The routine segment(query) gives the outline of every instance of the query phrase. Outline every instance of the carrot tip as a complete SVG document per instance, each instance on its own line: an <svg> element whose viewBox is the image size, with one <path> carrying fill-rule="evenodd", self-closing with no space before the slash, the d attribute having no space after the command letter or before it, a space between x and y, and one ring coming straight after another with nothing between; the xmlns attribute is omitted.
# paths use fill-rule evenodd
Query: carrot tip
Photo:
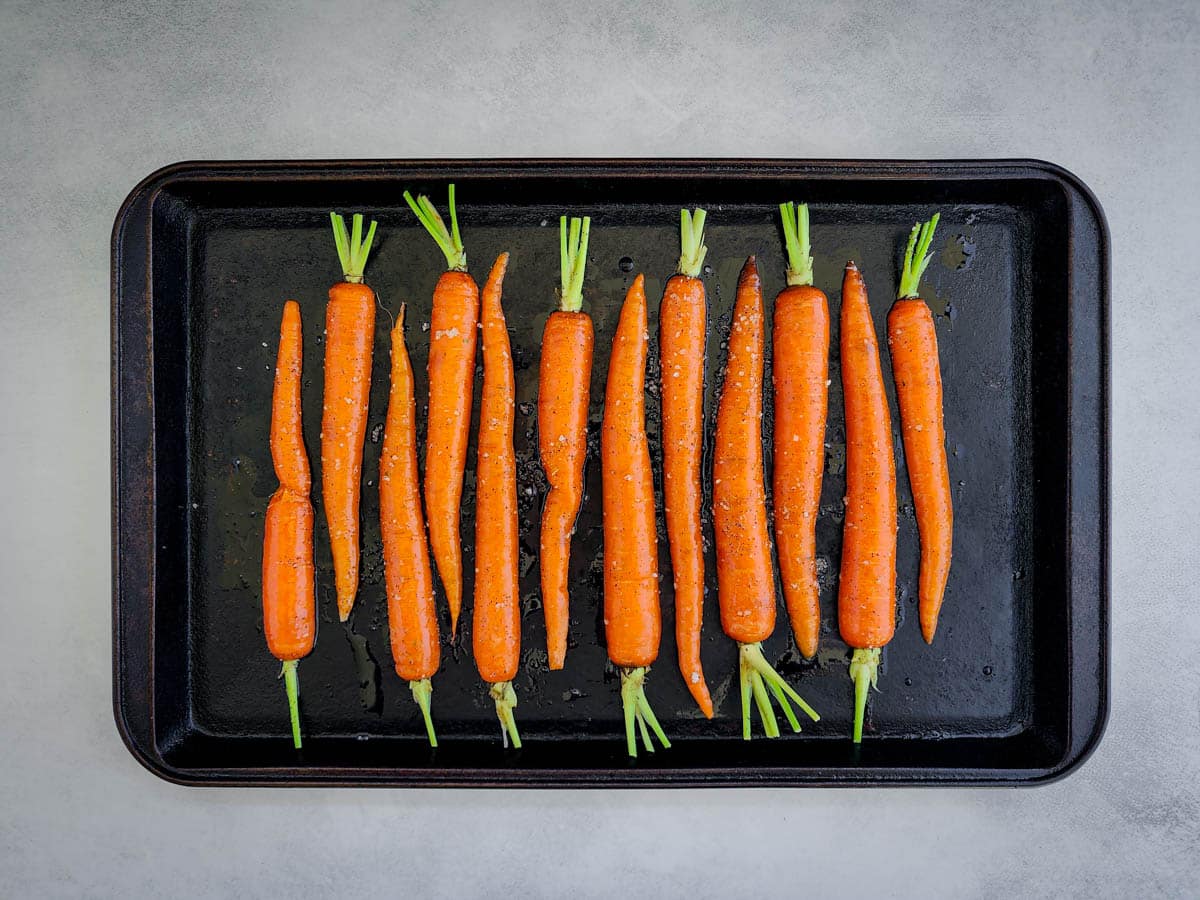
<svg viewBox="0 0 1200 900"><path fill-rule="evenodd" d="M872 686L877 688L878 670L881 654L881 648L860 648L854 650L849 669L849 673L855 684L855 712L853 738L855 744L861 743L868 691Z"/></svg>
<svg viewBox="0 0 1200 900"><path fill-rule="evenodd" d="M430 679L426 678L410 682L410 688L414 699L422 713L430 745L433 749L438 746L437 739L431 716L431 703L432 687Z"/></svg>
<svg viewBox="0 0 1200 900"><path fill-rule="evenodd" d="M491 685L489 692L496 705L496 710L501 726L502 741L506 749L510 743L514 749L521 749L522 745L513 712L518 702L511 680Z"/></svg>
<svg viewBox="0 0 1200 900"><path fill-rule="evenodd" d="M763 723L766 736L770 738L779 737L780 733L777 720L767 691L774 695L793 732L799 732L802 728L792 708L793 703L798 706L814 721L819 721L820 716L783 678L767 661L759 643L739 644L739 678L742 712L742 735L744 740L751 740L751 720L750 701L752 696Z"/></svg>
<svg viewBox="0 0 1200 900"><path fill-rule="evenodd" d="M651 753L655 752L650 734L651 730L665 749L669 749L671 745L647 700L644 690L645 678L649 671L648 666L629 669L621 669L621 693L625 725L627 752L632 759L637 757L637 734L639 730L646 750Z"/></svg>

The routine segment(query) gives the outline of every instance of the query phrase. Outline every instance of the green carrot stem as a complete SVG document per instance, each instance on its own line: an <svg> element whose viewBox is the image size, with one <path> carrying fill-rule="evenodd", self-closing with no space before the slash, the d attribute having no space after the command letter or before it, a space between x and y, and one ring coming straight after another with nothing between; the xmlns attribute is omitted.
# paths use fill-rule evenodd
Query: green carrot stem
<svg viewBox="0 0 1200 900"><path fill-rule="evenodd" d="M302 745L298 704L299 689L298 680L298 660L285 660L282 665L282 671L288 703L294 749L300 749Z"/></svg>
<svg viewBox="0 0 1200 900"><path fill-rule="evenodd" d="M849 671L855 687L855 714L853 730L853 743L861 743L863 726L869 687L877 687L878 669L881 653L881 648L860 648L853 651Z"/></svg>
<svg viewBox="0 0 1200 900"><path fill-rule="evenodd" d="M431 680L427 678L410 682L410 687L414 699L422 713L427 732L429 742L431 747L435 748L438 746L437 739L431 716L431 701L432 689Z"/></svg>
<svg viewBox="0 0 1200 900"><path fill-rule="evenodd" d="M451 223L449 229L427 196L419 195L415 200L408 190L404 192L404 198L418 219L445 255L448 271L467 271L467 258L459 230L456 212L454 183L448 186L448 204Z"/></svg>
<svg viewBox="0 0 1200 900"><path fill-rule="evenodd" d="M352 233L347 233L344 217L334 212L330 213L335 242L345 282L352 283L361 283L366 262L372 245L377 223L372 219L364 240L362 233L363 216L355 213L352 218Z"/></svg>
<svg viewBox="0 0 1200 900"><path fill-rule="evenodd" d="M590 224L590 217L568 219L565 215L560 220L561 294L561 310L569 312L578 312L582 305L582 287L584 276Z"/></svg>
<svg viewBox="0 0 1200 900"><path fill-rule="evenodd" d="M706 216L706 210L698 208L691 212L686 209L681 209L681 254L678 267L678 273L688 277L699 277L707 250L704 242L704 227Z"/></svg>
<svg viewBox="0 0 1200 900"><path fill-rule="evenodd" d="M517 698L511 680L491 685L489 693L495 702L497 714L502 727L502 738L506 748L510 742L513 748L518 749L522 746L513 711L517 705Z"/></svg>
<svg viewBox="0 0 1200 900"><path fill-rule="evenodd" d="M811 285L813 281L813 262L809 232L809 211L807 205L789 202L780 205L783 228L788 258L787 285Z"/></svg>
<svg viewBox="0 0 1200 900"><path fill-rule="evenodd" d="M779 727L766 690L768 686L783 710L793 731L800 731L800 725L789 704L795 703L814 721L819 721L819 715L798 694L768 662L762 652L761 643L739 644L739 679L742 701L743 739L751 740L750 707L750 697L754 696L767 737L779 737Z"/></svg>
<svg viewBox="0 0 1200 900"><path fill-rule="evenodd" d="M671 745L647 700L644 690L646 676L649 671L648 666L629 669L621 669L621 694L624 716L627 752L630 757L637 758L637 732L640 731L647 748L650 752L654 752L649 733L651 730L664 748L669 749Z"/></svg>
<svg viewBox="0 0 1200 900"><path fill-rule="evenodd" d="M910 233L906 248L897 296L900 300L919 297L919 282L927 267L932 256L928 251L940 216L938 212L928 222L915 224Z"/></svg>

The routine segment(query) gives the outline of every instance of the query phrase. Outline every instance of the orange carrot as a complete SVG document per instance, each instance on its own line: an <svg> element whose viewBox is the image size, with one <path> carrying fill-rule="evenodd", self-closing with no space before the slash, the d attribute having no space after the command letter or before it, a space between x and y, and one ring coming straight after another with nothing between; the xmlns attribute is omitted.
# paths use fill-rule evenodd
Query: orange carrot
<svg viewBox="0 0 1200 900"><path fill-rule="evenodd" d="M470 425L479 314L479 289L467 271L467 260L457 223L454 184L448 185L450 222L449 230L426 195L415 199L405 191L406 201L446 256L447 268L437 282L433 295L428 366L429 394L424 487L431 549L446 595L451 617L452 634L456 634L462 599L462 556L460 526L460 508Z"/></svg>
<svg viewBox="0 0 1200 900"><path fill-rule="evenodd" d="M550 488L542 513L540 536L540 571L550 670L562 669L565 662L569 616L568 571L572 537L583 494L584 465L587 447L587 422L594 336L591 317L580 311L590 219L571 219L569 230L566 216L560 219L562 292L560 309L551 313L544 330L539 372L538 405L539 452Z"/></svg>
<svg viewBox="0 0 1200 900"><path fill-rule="evenodd" d="M712 702L701 666L700 651L704 589L704 563L700 513L705 341L707 332L705 286L699 276L707 249L704 243L705 210L681 210L681 255L677 274L668 280L660 308L660 352L662 387L663 465L665 513L674 586L678 665L689 690L706 717L712 718Z"/></svg>
<svg viewBox="0 0 1200 900"><path fill-rule="evenodd" d="M316 635L313 538L314 512L310 501L311 475L301 427L302 327L298 303L289 300L284 304L274 383L270 432L270 447L274 470L280 483L269 502L265 518L263 554L263 611L264 631L269 651L282 662L295 749L301 747L298 701L298 660L311 652Z"/></svg>
<svg viewBox="0 0 1200 900"><path fill-rule="evenodd" d="M364 240L362 236L362 215L353 216L352 234L348 234L342 216L331 212L335 239L344 279L330 289L326 315L323 411L321 432L322 494L332 552L339 619L346 622L355 601L359 578L359 520L362 455L367 420L375 321L375 293L363 283L363 271L373 240L376 224L373 220Z"/></svg>
<svg viewBox="0 0 1200 900"><path fill-rule="evenodd" d="M514 748L522 747L513 712L518 703L512 683L518 671L521 645L518 570L518 539L516 465L513 442L515 385L511 348L500 298L509 255L503 252L497 259L484 287L481 313L484 370L476 469L476 565L472 630L474 658L482 679L491 685L490 694L495 702L505 744L511 739Z"/></svg>
<svg viewBox="0 0 1200 900"><path fill-rule="evenodd" d="M868 689L876 684L881 651L894 633L896 564L896 487L890 414L885 393L876 335L863 279L854 263L848 262L843 282L841 320L841 362L846 424L846 506L838 601L839 627L842 638L854 650L849 671L855 685L854 741L860 743Z"/></svg>
<svg viewBox="0 0 1200 900"><path fill-rule="evenodd" d="M928 223L913 226L907 245L898 296L888 318L888 340L901 419L906 465L911 487L920 538L919 615L922 634L927 643L933 642L950 568L952 551L953 513L945 441L942 388L937 337L930 308L919 298L919 281L930 259L928 251L939 217L936 213Z"/></svg>
<svg viewBox="0 0 1200 900"><path fill-rule="evenodd" d="M438 746L431 716L431 679L440 664L439 632L424 518L422 513L416 447L416 416L412 369L404 338L405 307L403 303L391 333L391 384L380 461L380 517L388 606L388 618L391 650L398 675L407 682L422 713L431 747Z"/></svg>
<svg viewBox="0 0 1200 900"><path fill-rule="evenodd" d="M812 286L812 258L810 254L808 207L804 204L785 203L780 206L789 261L786 287L776 298L773 323L774 447L773 488L776 544L785 602L798 648L804 657L811 658L817 652L820 628L820 610L816 563L816 528L821 489L827 407L828 361L830 322L826 294Z"/></svg>
<svg viewBox="0 0 1200 900"><path fill-rule="evenodd" d="M604 574L604 618L608 657L621 671L621 688L628 755L637 757L635 726L639 728L647 751L654 752L649 729L653 730L665 749L671 746L648 702L644 693L645 677L658 655L661 627L654 489L646 431L644 390L647 349L647 314L643 275L638 275L627 293L613 342L607 379L601 443L603 499Z"/></svg>
<svg viewBox="0 0 1200 900"><path fill-rule="evenodd" d="M794 732L801 729L788 701L791 697L815 722L819 717L767 662L760 644L774 632L777 603L767 520L761 432L764 355L764 307L755 257L749 257L739 277L733 322L729 339L727 369L718 407L713 457L713 510L717 557L719 602L723 631L739 644L743 739L750 740L750 698L753 694L768 737L779 737L778 724L767 693L767 686L774 693Z"/></svg>

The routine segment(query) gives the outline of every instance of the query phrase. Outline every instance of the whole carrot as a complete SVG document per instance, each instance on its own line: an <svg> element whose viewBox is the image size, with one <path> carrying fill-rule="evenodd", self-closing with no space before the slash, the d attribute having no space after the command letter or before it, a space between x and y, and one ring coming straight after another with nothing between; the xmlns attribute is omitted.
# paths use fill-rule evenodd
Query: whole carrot
<svg viewBox="0 0 1200 900"><path fill-rule="evenodd" d="M476 565L472 630L474 658L482 679L490 685L506 746L510 737L514 748L522 747L513 712L518 702L511 682L518 672L521 644L518 571L518 535L516 465L513 443L515 387L511 348L500 298L509 255L503 252L496 260L483 290L482 316L484 370L476 469Z"/></svg>
<svg viewBox="0 0 1200 900"><path fill-rule="evenodd" d="M928 251L939 217L936 213L929 222L913 226L907 245L897 299L888 316L888 340L901 419L906 464L912 492L920 539L919 616L922 634L927 643L933 642L950 568L952 551L953 514L945 440L942 385L937 338L931 310L919 296L919 281L930 260Z"/></svg>
<svg viewBox="0 0 1200 900"><path fill-rule="evenodd" d="M860 743L868 689L876 684L881 651L894 634L896 563L896 486L890 414L885 393L877 340L864 282L854 262L847 263L843 284L841 318L841 363L846 425L846 504L838 602L839 630L844 641L854 650L849 671L855 685L854 741Z"/></svg>
<svg viewBox="0 0 1200 900"><path fill-rule="evenodd" d="M446 257L447 269L440 277L433 293L428 371L429 393L424 485L431 549L446 594L451 617L452 634L456 634L462 599L462 557L460 527L460 509L470 424L479 314L479 293L475 281L467 272L467 260L456 217L455 185L449 184L448 201L451 224L449 230L427 196L422 195L414 199L408 191L403 194L407 202Z"/></svg>
<svg viewBox="0 0 1200 900"><path fill-rule="evenodd" d="M778 724L767 693L770 687L794 732L801 729L788 701L789 697L815 721L820 717L767 662L760 645L775 629L776 594L767 520L761 432L764 355L764 307L755 257L749 257L739 277L725 379L719 400L713 458L713 510L717 557L719 602L723 631L740 645L739 677L744 739L750 740L750 699L753 694L768 737L779 737Z"/></svg>
<svg viewBox="0 0 1200 900"><path fill-rule="evenodd" d="M621 671L621 690L628 755L637 757L636 727L640 732L647 751L654 752L650 728L665 748L671 746L644 694L645 677L658 654L661 628L654 488L645 424L645 372L647 352L647 314L643 275L637 275L627 294L613 341L606 387L601 446L602 464L604 561L604 618L608 657Z"/></svg>
<svg viewBox="0 0 1200 900"><path fill-rule="evenodd" d="M408 683L422 713L431 747L438 745L431 717L431 679L440 664L439 634L431 568L426 541L426 528L421 504L416 447L416 416L412 369L404 338L405 307L403 303L391 333L391 384L380 461L380 519L388 605L388 618L391 649L397 674Z"/></svg>
<svg viewBox="0 0 1200 900"><path fill-rule="evenodd" d="M313 545L314 512L310 499L311 475L301 427L302 327L298 303L289 300L284 304L274 383L270 432L270 447L274 471L280 483L269 502L265 518L263 554L263 610L264 632L270 652L284 663L282 670L289 707L294 748L301 748L298 702L298 660L311 652L316 635Z"/></svg>
<svg viewBox="0 0 1200 900"><path fill-rule="evenodd" d="M583 482L587 443L587 422L594 336L591 316L581 311L582 293L590 219L571 218L569 228L566 216L560 219L561 262L561 306L549 316L543 334L539 373L538 402L538 432L540 457L550 488L543 507L540 535L540 571L550 670L564 668L569 618L568 573L571 541L583 494Z"/></svg>
<svg viewBox="0 0 1200 900"><path fill-rule="evenodd" d="M659 312L662 403L664 503L674 587L678 665L689 690L706 717L713 717L712 702L702 669L700 655L704 589L704 563L700 513L705 341L707 332L705 286L699 276L707 249L704 243L705 210L681 210L681 254L677 273L667 283Z"/></svg>
<svg viewBox="0 0 1200 900"><path fill-rule="evenodd" d="M821 489L827 407L828 361L830 322L826 295L812 284L808 205L787 203L780 206L788 256L787 286L776 298L773 322L774 446L773 488L776 544L786 606L798 648L809 659L817 652L820 628L820 610L816 563L816 528Z"/></svg>

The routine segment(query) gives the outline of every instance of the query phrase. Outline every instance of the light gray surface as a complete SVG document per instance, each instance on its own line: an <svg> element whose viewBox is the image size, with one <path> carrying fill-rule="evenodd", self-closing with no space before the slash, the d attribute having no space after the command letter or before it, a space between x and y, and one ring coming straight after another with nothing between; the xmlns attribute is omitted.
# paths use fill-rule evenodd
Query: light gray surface
<svg viewBox="0 0 1200 900"><path fill-rule="evenodd" d="M721 5L576 3L519 10L497 2L448 8L436 3L282 10L93 4L86 15L59 4L0 2L0 467L0 892L10 896L315 896L340 891L461 897L523 890L523 896L709 896L750 891L869 896L1183 896L1200 873L1200 726L1196 442L1200 162L1200 20L1196 3L1066 2L1033 16L1017 3L757 3L732 14ZM1037 790L719 791L695 792L214 791L177 788L148 775L121 746L109 710L108 252L110 223L125 192L155 167L184 158L526 156L1043 157L1071 168L1095 189L1109 216L1113 246L1113 693L1109 732L1095 756L1069 780Z"/></svg>

